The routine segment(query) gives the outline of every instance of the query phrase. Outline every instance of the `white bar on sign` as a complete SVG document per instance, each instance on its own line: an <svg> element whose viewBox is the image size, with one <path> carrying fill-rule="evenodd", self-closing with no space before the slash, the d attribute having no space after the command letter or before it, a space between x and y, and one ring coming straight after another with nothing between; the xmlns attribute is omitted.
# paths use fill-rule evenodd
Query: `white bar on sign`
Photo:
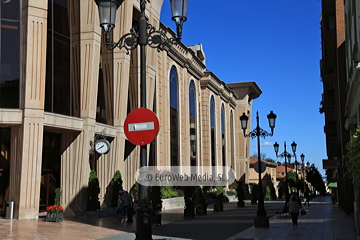
<svg viewBox="0 0 360 240"><path fill-rule="evenodd" d="M134 131L152 130L154 129L154 122L146 122L142 123L137 123L129 124L128 126L128 130L129 132Z"/></svg>

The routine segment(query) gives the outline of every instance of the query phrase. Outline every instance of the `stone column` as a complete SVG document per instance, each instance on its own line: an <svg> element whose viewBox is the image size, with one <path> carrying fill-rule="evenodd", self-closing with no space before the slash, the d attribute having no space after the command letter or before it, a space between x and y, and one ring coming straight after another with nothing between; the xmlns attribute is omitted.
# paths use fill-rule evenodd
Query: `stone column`
<svg viewBox="0 0 360 240"><path fill-rule="evenodd" d="M39 206L43 137L44 107L45 74L46 52L47 7L47 6L47 1L22 0L22 31L21 48L23 63L21 74L20 94L21 98L20 105L23 110L23 125L12 127L11 139L12 137L10 181L10 200L14 202L14 218L21 219L34 219L38 218Z"/></svg>
<svg viewBox="0 0 360 240"><path fill-rule="evenodd" d="M62 178L61 187L63 189L65 198L63 200L65 205L71 206L71 210L74 212L86 210L88 181L90 170L89 159L90 141L94 140L98 86L99 62L100 58L101 30L99 25L98 10L94 1L80 0L80 54L81 58L80 63L80 117L83 118L83 130L79 135L73 136L71 134L67 137L69 145L66 152L73 154L62 154L62 170L66 169L70 162L74 173L73 179L77 183L71 182L71 178ZM69 139L75 139L71 142Z"/></svg>

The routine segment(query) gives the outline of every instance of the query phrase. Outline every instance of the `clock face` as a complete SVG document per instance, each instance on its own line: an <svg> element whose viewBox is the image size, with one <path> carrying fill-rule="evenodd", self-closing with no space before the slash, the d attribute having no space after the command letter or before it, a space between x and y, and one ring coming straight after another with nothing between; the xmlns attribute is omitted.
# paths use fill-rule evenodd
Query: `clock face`
<svg viewBox="0 0 360 240"><path fill-rule="evenodd" d="M95 151L99 153L100 154L105 154L109 152L110 148L110 143L106 140L98 140L95 144Z"/></svg>

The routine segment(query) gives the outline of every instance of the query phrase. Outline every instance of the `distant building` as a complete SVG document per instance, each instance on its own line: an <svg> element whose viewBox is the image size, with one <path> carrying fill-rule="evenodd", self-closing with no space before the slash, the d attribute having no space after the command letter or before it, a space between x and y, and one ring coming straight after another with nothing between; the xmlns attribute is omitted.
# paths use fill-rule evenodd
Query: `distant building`
<svg viewBox="0 0 360 240"><path fill-rule="evenodd" d="M273 188L277 189L276 180L276 170L277 164L275 163L270 162L262 160L261 161L266 164L266 168L265 172L261 174L262 183L264 188L267 186L271 187L269 188L275 187ZM256 173L254 166L258 161L258 159L253 157L250 157L250 169L249 174L250 172L249 179L249 183L254 183L258 184L259 182L259 176L257 171Z"/></svg>

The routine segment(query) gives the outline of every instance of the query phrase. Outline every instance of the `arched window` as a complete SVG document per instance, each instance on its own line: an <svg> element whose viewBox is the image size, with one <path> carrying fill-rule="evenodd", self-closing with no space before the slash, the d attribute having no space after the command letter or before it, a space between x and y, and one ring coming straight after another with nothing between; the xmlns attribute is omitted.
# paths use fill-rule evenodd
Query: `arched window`
<svg viewBox="0 0 360 240"><path fill-rule="evenodd" d="M221 130L222 146L222 166L225 166L226 164L226 154L225 133L226 133L225 128L225 113L224 104L222 104L221 111Z"/></svg>
<svg viewBox="0 0 360 240"><path fill-rule="evenodd" d="M47 42L46 59L46 74L45 97L45 111L50 112L79 117L80 115L80 73L79 69L80 63L80 17L80 8L78 0L48 0Z"/></svg>
<svg viewBox="0 0 360 240"><path fill-rule="evenodd" d="M171 160L171 166L179 166L179 160L178 153L179 149L178 147L179 143L178 128L178 118L179 120L178 111L178 79L177 72L175 67L174 65L171 69L170 74L170 142L171 150L170 148Z"/></svg>
<svg viewBox="0 0 360 240"><path fill-rule="evenodd" d="M196 152L196 102L195 85L193 81L191 81L189 87L189 113L190 119L189 117L190 129L190 164L191 166L195 166L197 165Z"/></svg>
<svg viewBox="0 0 360 240"><path fill-rule="evenodd" d="M215 103L214 98L215 97L211 96L210 103L210 118L211 136L211 166L216 166L216 147L215 130Z"/></svg>
<svg viewBox="0 0 360 240"><path fill-rule="evenodd" d="M230 141L231 147L230 146L231 151L231 168L235 170L235 161L234 157L235 159L234 148L234 139L235 135L234 131L234 127L233 123L234 125L233 115L233 111L231 111L230 114L230 131L231 139Z"/></svg>

